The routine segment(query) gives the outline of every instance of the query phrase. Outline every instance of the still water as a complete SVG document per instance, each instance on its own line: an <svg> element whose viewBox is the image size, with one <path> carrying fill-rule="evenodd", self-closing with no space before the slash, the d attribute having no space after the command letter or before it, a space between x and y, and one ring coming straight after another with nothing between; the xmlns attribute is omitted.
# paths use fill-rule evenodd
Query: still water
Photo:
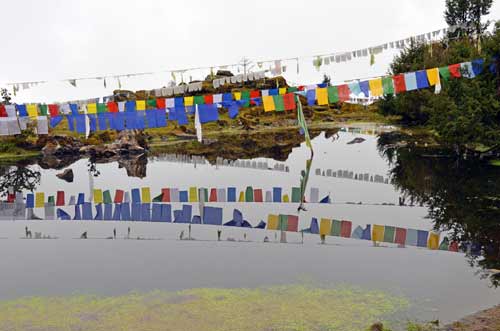
<svg viewBox="0 0 500 331"><path fill-rule="evenodd" d="M390 320L439 320L449 322L481 309L500 303L500 291L494 287L491 279L483 277L484 270L464 254L414 248L401 248L388 244L383 247L372 247L371 242L327 236L326 245L320 245L318 236L305 234L303 245L300 234L287 234L288 245L276 243L276 231L222 228L222 242L216 242L218 226L192 225L193 241L178 241L180 231L187 231L187 225L131 222L0 221L0 249L2 253L0 279L0 300L10 300L30 296L65 296L75 294L124 295L133 291L145 292L155 290L175 291L198 288L253 288L306 283L329 287L354 286L364 291L382 291L408 300L408 306L384 317ZM361 129L345 129L333 134L320 133L313 139L314 157L308 186L319 188L321 198L330 193L332 204L306 204L306 210L299 213L299 229L308 228L312 217L351 220L353 225L380 224L430 231L438 221L451 233L460 226L470 232L494 233L499 227L492 219L491 205L477 204L478 216L488 220L488 229L483 231L481 225L467 223L475 211L467 209L470 188L461 185L478 185L483 188L472 194L479 199L483 193L498 197L498 170L488 167L460 166L453 172L449 159L417 157L414 151L394 148L378 136L388 129L368 126ZM62 170L44 169L36 163L25 167L41 176L34 190L53 196L59 190L66 191L66 197L83 192L88 196L92 188L129 190L149 186L154 197L165 187L187 189L192 186L222 188L233 186L242 191L247 186L269 190L277 186L289 192L292 186L299 186L301 173L310 154L304 144L298 144L285 159L277 161L264 155L251 161L266 162L271 169L278 163L289 171L281 171L173 161L164 155L128 162L97 163L89 176L89 160L79 160L68 166L75 174L74 183L68 183L55 177ZM232 219L233 209L237 208L252 225L267 219L268 213L297 214L297 204L249 203L209 203L224 208L224 222ZM383 176L389 180L387 184L321 175L328 169ZM32 231L57 236L58 240L23 240L25 225ZM106 240L116 228L118 239L126 237L129 226L133 236L158 240ZM74 240L87 230L90 240ZM355 138L364 138L361 143L347 144ZM265 236L271 238L271 243L262 243ZM193 213L197 214L199 205L193 204ZM180 203L173 203L173 209L182 207ZM398 205L401 197L405 202L405 206ZM475 183L464 181L464 176ZM237 241L225 241L230 237Z"/></svg>

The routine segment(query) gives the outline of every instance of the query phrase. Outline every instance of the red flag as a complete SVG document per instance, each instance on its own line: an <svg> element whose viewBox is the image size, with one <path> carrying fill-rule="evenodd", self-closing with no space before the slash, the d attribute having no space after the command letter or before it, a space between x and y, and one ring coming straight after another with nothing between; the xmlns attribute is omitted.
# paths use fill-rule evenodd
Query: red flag
<svg viewBox="0 0 500 331"><path fill-rule="evenodd" d="M125 191L121 190L117 189L115 192L114 204L115 203L121 203L123 202L124 192Z"/></svg>
<svg viewBox="0 0 500 331"><path fill-rule="evenodd" d="M4 105L2 103L0 106L0 117L7 117L7 113Z"/></svg>
<svg viewBox="0 0 500 331"><path fill-rule="evenodd" d="M56 204L56 206L64 206L65 204L65 192L63 191L57 191Z"/></svg>
<svg viewBox="0 0 500 331"><path fill-rule="evenodd" d="M303 86L299 86L298 89L299 91L303 91L305 87Z"/></svg>
<svg viewBox="0 0 500 331"><path fill-rule="evenodd" d="M114 113L118 112L118 106L116 102L108 102L107 105L109 112Z"/></svg>
<svg viewBox="0 0 500 331"><path fill-rule="evenodd" d="M7 198L7 202L10 203L14 203L15 201L15 194L13 193L8 193Z"/></svg>
<svg viewBox="0 0 500 331"><path fill-rule="evenodd" d="M449 65L449 71L452 78L460 78L461 76L461 65L459 64L452 64L454 65Z"/></svg>
<svg viewBox="0 0 500 331"><path fill-rule="evenodd" d="M393 80L396 94L401 93L406 91L406 87L405 78L403 74L399 75L393 76Z"/></svg>
<svg viewBox="0 0 500 331"><path fill-rule="evenodd" d="M163 188L162 191L162 202L170 202L171 200L170 193L170 189L168 188Z"/></svg>
<svg viewBox="0 0 500 331"><path fill-rule="evenodd" d="M342 85L338 86L338 90L339 100L342 102L346 101L350 99L350 90L347 84Z"/></svg>
<svg viewBox="0 0 500 331"><path fill-rule="evenodd" d="M450 243L449 247L449 251L456 252L460 251L459 250L459 247L458 242L454 241Z"/></svg>
<svg viewBox="0 0 500 331"><path fill-rule="evenodd" d="M406 241L407 230L403 228L396 228L395 238L394 243L401 245L405 245Z"/></svg>
<svg viewBox="0 0 500 331"><path fill-rule="evenodd" d="M166 109L166 105L165 100L164 98L157 98L156 100L156 104L158 109Z"/></svg>
<svg viewBox="0 0 500 331"><path fill-rule="evenodd" d="M250 98L256 98L260 97L260 91L258 90L253 90L251 91L250 92Z"/></svg>
<svg viewBox="0 0 500 331"><path fill-rule="evenodd" d="M209 200L209 202L217 202L217 189L215 188L211 188Z"/></svg>
<svg viewBox="0 0 500 331"><path fill-rule="evenodd" d="M49 113L51 117L54 117L59 115L59 106L55 104L50 104L48 105L49 111Z"/></svg>
<svg viewBox="0 0 500 331"><path fill-rule="evenodd" d="M285 110L294 110L296 109L296 105L294 95L293 93L288 93L283 96L284 102L284 106Z"/></svg>
<svg viewBox="0 0 500 331"><path fill-rule="evenodd" d="M205 104L213 104L213 95L211 94L206 94L208 95L204 95L204 98Z"/></svg>

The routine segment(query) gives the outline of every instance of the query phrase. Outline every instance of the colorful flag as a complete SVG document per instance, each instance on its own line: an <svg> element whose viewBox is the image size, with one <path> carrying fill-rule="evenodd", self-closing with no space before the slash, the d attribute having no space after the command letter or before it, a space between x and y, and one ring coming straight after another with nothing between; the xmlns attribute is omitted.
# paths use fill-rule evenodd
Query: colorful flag
<svg viewBox="0 0 500 331"><path fill-rule="evenodd" d="M339 96L339 94L337 86L330 86L328 87L327 88L328 96L328 100L331 105L340 101Z"/></svg>
<svg viewBox="0 0 500 331"><path fill-rule="evenodd" d="M393 78L395 89L396 94L402 93L406 91L406 86L405 79L404 75L395 75L397 76L393 76Z"/></svg>
<svg viewBox="0 0 500 331"><path fill-rule="evenodd" d="M279 224L279 216L277 215L269 214L268 216L267 229L270 230L278 230Z"/></svg>
<svg viewBox="0 0 500 331"><path fill-rule="evenodd" d="M328 93L327 88L317 88L316 91L317 101L318 105L328 105Z"/></svg>
<svg viewBox="0 0 500 331"><path fill-rule="evenodd" d="M379 79L374 79L369 81L369 84L371 95L375 97L378 97L383 95L383 90L382 79L378 78Z"/></svg>
<svg viewBox="0 0 500 331"><path fill-rule="evenodd" d="M322 235L330 235L332 226L331 224L331 220L322 218L324 219L321 219L320 224L319 234Z"/></svg>
<svg viewBox="0 0 500 331"><path fill-rule="evenodd" d="M263 96L262 98L264 107L264 111L267 112L274 111L275 109L275 105L273 96Z"/></svg>
<svg viewBox="0 0 500 331"><path fill-rule="evenodd" d="M274 95L273 98L276 112L277 111L284 111L285 109L283 95Z"/></svg>
<svg viewBox="0 0 500 331"><path fill-rule="evenodd" d="M392 77L386 77L382 78L383 91L384 95L387 95L394 94L394 85Z"/></svg>

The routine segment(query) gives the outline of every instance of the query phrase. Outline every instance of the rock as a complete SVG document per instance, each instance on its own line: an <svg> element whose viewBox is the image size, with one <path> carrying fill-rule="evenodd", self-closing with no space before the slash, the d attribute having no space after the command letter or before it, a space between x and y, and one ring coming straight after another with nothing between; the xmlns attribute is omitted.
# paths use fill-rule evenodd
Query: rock
<svg viewBox="0 0 500 331"><path fill-rule="evenodd" d="M37 142L37 146L45 146L41 149L44 156L57 156L74 155L79 153L79 149L83 146L82 142L76 139L71 137L61 136L50 136L40 136L40 138Z"/></svg>
<svg viewBox="0 0 500 331"><path fill-rule="evenodd" d="M364 138L360 138L358 137L347 143L348 145L355 144L363 143L365 140Z"/></svg>
<svg viewBox="0 0 500 331"><path fill-rule="evenodd" d="M376 323L375 323L370 327L369 331L384 331L384 328L382 323L378 322Z"/></svg>
<svg viewBox="0 0 500 331"><path fill-rule="evenodd" d="M56 174L57 177L70 183L73 182L74 176L72 169L71 168L63 171L62 173Z"/></svg>

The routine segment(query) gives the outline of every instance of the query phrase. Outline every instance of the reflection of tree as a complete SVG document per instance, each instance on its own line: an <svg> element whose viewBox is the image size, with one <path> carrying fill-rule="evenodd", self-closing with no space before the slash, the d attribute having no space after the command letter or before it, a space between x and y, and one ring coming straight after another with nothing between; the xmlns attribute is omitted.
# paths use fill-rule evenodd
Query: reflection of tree
<svg viewBox="0 0 500 331"><path fill-rule="evenodd" d="M0 196L4 197L8 195L9 190L13 190L15 192L20 192L24 190L30 191L34 191L39 184L40 184L41 174L39 171L33 170L27 167L9 166L11 167L6 167L0 168Z"/></svg>
<svg viewBox="0 0 500 331"><path fill-rule="evenodd" d="M470 257L472 263L487 269L500 269L500 169L496 168L477 160L458 160L453 158L437 157L423 157L424 150L405 148L397 148L392 145L384 145L384 136L379 141L379 148L393 166L392 171L392 183L406 195L429 206L429 216L433 221L436 230L449 231L452 238L463 244L472 242L480 244L483 248L482 258ZM491 278L495 286L500 286L500 278Z"/></svg>
<svg viewBox="0 0 500 331"><path fill-rule="evenodd" d="M88 170L88 171L92 176L96 177L100 176L100 172L97 168L95 159L91 158L90 157L87 164Z"/></svg>

